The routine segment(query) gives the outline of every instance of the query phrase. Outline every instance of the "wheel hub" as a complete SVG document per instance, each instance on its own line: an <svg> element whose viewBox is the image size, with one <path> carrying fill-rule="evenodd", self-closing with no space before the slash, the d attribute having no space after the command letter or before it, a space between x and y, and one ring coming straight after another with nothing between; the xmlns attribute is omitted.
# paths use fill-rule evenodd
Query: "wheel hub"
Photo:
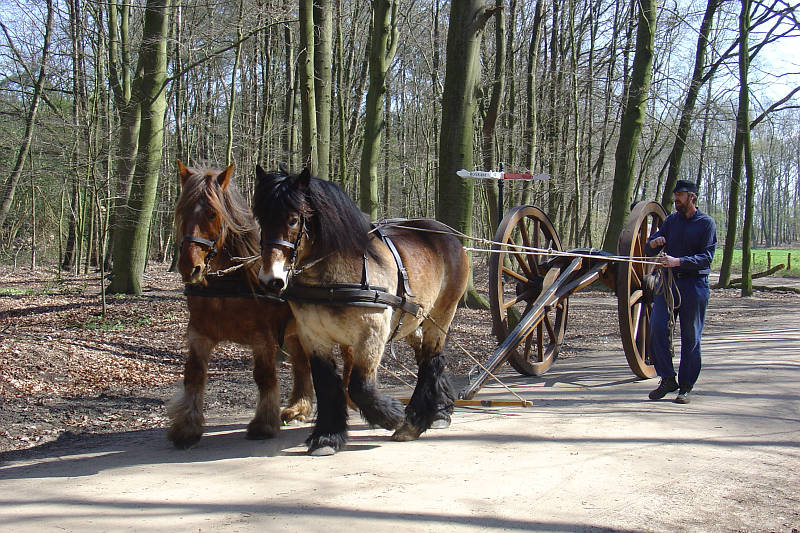
<svg viewBox="0 0 800 533"><path fill-rule="evenodd" d="M544 279L544 276L535 276L526 282L518 281L515 286L516 297L520 298L526 302L531 302L538 298L542 291Z"/></svg>

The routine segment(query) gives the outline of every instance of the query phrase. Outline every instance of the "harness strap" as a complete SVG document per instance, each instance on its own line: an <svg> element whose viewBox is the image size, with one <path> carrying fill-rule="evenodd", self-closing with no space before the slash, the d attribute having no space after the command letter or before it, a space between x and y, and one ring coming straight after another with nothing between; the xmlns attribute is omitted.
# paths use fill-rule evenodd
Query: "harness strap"
<svg viewBox="0 0 800 533"><path fill-rule="evenodd" d="M344 283L321 286L308 286L294 283L287 288L282 294L285 299L291 301L336 306L351 306L381 308L395 307L417 317L421 309L419 305L399 296L388 293L384 287L372 287L365 290L360 284Z"/></svg>
<svg viewBox="0 0 800 533"><path fill-rule="evenodd" d="M297 248L294 243L284 240L276 239L274 240L267 240L263 241L263 244L269 244L281 246L285 247L293 251Z"/></svg>
<svg viewBox="0 0 800 533"><path fill-rule="evenodd" d="M374 231L378 234L383 242L387 245L393 256L398 269L398 296L403 297L406 295L413 298L414 296L409 285L409 279L407 271L404 266L400 255L394 243L385 232L381 226L373 224Z"/></svg>
<svg viewBox="0 0 800 533"><path fill-rule="evenodd" d="M277 303L285 303L284 299L273 294L267 293L262 291L260 286L251 286L240 278L213 278L207 280L207 286L197 285L185 285L183 294L187 296L191 296L215 298L241 298L261 300Z"/></svg>
<svg viewBox="0 0 800 533"><path fill-rule="evenodd" d="M216 240L211 240L199 237L187 235L183 237L183 242L191 242L199 244L204 245L212 249L214 249L216 245Z"/></svg>
<svg viewBox="0 0 800 533"><path fill-rule="evenodd" d="M182 241L182 242L190 242L206 246L209 248L205 260L207 270L208 266L208 263L218 254L217 243L220 237L225 230L225 224L223 219L221 226L220 231L215 240L211 240L192 235L184 235Z"/></svg>
<svg viewBox="0 0 800 533"><path fill-rule="evenodd" d="M366 250L363 256L362 271L361 288L365 290L369 290L370 288L369 280L368 261L367 254Z"/></svg>

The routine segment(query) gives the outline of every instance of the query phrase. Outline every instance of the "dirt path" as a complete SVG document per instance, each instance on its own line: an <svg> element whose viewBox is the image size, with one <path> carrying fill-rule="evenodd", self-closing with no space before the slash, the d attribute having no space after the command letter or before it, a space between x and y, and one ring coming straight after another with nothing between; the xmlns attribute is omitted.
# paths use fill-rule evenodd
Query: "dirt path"
<svg viewBox="0 0 800 533"><path fill-rule="evenodd" d="M734 299L714 294L703 347L704 369L690 405L644 400L655 382L634 380L613 340L619 336L612 328L606 336L592 336L570 323L568 354L544 378L530 379L507 373L505 379L516 391L534 402L533 408L458 408L450 429L433 431L413 443L393 443L385 431L368 429L354 414L350 444L334 457L312 458L303 453L308 426L287 427L276 440L255 443L242 438L250 410L242 408L223 418L212 418L205 438L191 451L178 451L169 447L162 429L67 437L25 451L0 454L0 531L166 530L191 531L411 531L526 530L549 531L792 531L800 526L800 394L796 391L800 372L800 299ZM608 295L581 294L571 299L571 314L613 320L614 301ZM479 398L508 397L495 385L481 391Z"/></svg>

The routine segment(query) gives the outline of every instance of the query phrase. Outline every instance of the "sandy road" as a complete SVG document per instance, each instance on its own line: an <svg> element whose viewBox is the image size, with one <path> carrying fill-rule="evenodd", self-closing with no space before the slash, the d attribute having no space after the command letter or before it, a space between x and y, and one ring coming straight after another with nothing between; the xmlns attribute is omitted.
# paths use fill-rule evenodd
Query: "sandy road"
<svg viewBox="0 0 800 533"><path fill-rule="evenodd" d="M350 444L334 457L311 458L303 453L308 426L287 427L272 441L254 442L243 439L248 409L236 420L210 420L209 430L198 446L187 452L171 449L162 430L67 439L22 453L0 455L0 531L38 531L414 531L523 530L546 531L791 531L800 524L800 310L772 308L756 310L746 322L708 328L704 341L704 369L690 405L645 401L655 382L634 380L620 352L594 351L558 362L545 377L531 380L508 373L505 381L535 405L530 408L458 408L450 429L431 431L415 443L391 443L386 431L368 429L354 414ZM479 398L508 398L496 385L481 391Z"/></svg>

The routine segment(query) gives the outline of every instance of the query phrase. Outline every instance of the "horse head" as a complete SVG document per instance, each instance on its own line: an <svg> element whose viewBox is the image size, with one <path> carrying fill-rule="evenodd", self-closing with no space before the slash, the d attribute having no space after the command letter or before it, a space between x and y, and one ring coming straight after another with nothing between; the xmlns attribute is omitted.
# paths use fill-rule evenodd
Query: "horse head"
<svg viewBox="0 0 800 533"><path fill-rule="evenodd" d="M178 174L181 186L181 194L176 205L175 214L175 224L176 236L181 239L180 257L178 263L178 269L185 284L206 285L205 275L210 263L223 247L227 233L225 221L227 217L223 205L222 197L229 186L234 167L233 163L222 171L211 169L202 172L188 168L178 161Z"/></svg>
<svg viewBox="0 0 800 533"><path fill-rule="evenodd" d="M307 168L298 175L290 175L282 169L278 172L267 173L258 165L256 169L257 178L254 199L254 213L261 226L261 245L262 267L259 273L259 281L270 289L279 292L287 286L293 270L298 261L303 261L307 253L304 236L308 234L306 223L311 213L307 196L312 176Z"/></svg>

